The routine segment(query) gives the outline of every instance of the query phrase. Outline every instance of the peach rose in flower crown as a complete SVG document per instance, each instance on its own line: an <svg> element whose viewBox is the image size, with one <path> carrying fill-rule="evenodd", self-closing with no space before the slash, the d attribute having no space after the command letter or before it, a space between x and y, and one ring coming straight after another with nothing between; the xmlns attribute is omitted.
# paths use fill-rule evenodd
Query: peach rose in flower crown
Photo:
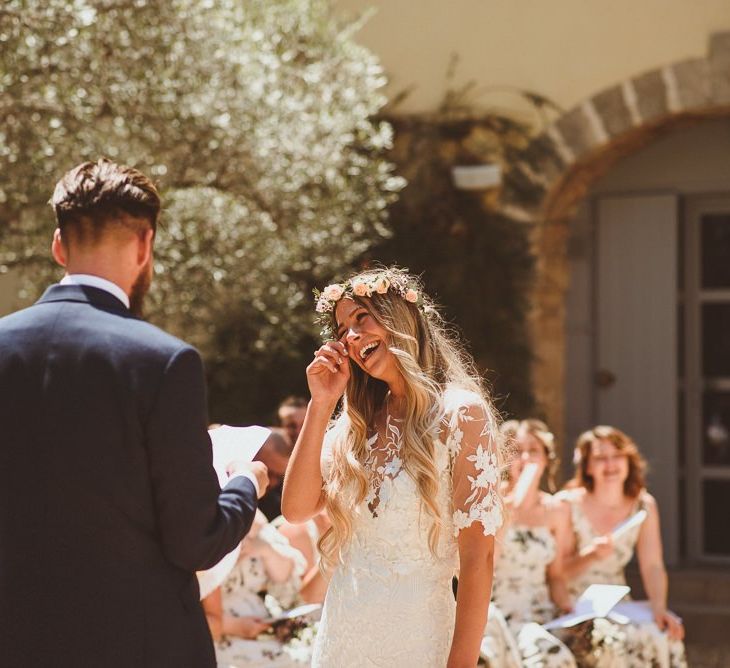
<svg viewBox="0 0 730 668"><path fill-rule="evenodd" d="M390 281L384 276L379 276L374 283L374 287L375 291L379 294L386 294L390 286Z"/></svg>
<svg viewBox="0 0 730 668"><path fill-rule="evenodd" d="M367 284L361 280L353 282L352 286L353 294L360 297L370 296L371 292Z"/></svg>
<svg viewBox="0 0 730 668"><path fill-rule="evenodd" d="M409 303L413 303L415 304L418 300L418 294L416 290L412 289L408 289L405 294L405 298Z"/></svg>
<svg viewBox="0 0 730 668"><path fill-rule="evenodd" d="M333 301L337 301L341 298L344 293L344 289L341 285L337 284L333 284L326 287L322 293L326 299Z"/></svg>

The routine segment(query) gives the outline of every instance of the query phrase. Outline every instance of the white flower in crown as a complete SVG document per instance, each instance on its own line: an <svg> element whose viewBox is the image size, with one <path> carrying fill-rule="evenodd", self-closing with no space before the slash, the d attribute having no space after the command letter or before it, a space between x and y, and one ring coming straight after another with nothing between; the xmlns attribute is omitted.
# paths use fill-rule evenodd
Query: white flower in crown
<svg viewBox="0 0 730 668"><path fill-rule="evenodd" d="M416 290L412 289L408 289L405 294L404 297L408 302L412 303L416 303L418 300L418 293Z"/></svg>
<svg viewBox="0 0 730 668"><path fill-rule="evenodd" d="M327 299L323 293L318 299L316 306L316 311L321 314L327 313L333 310L334 304L331 300Z"/></svg>
<svg viewBox="0 0 730 668"><path fill-rule="evenodd" d="M341 285L337 284L331 284L326 287L322 293L325 298L332 301L338 301L342 297L344 293L344 289Z"/></svg>
<svg viewBox="0 0 730 668"><path fill-rule="evenodd" d="M362 280L356 280L352 282L352 290L354 295L359 297L370 296L372 292L371 286L368 286L366 282Z"/></svg>
<svg viewBox="0 0 730 668"><path fill-rule="evenodd" d="M390 282L386 276L380 274L375 280L373 286L375 290L378 294L386 294L390 286Z"/></svg>

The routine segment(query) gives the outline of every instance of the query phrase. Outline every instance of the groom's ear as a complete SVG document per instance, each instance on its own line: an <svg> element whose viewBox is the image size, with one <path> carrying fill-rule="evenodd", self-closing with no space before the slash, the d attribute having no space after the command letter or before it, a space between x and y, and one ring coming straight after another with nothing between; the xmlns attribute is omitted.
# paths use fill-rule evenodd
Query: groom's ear
<svg viewBox="0 0 730 668"><path fill-rule="evenodd" d="M57 227L54 232L51 248L52 255L54 259L60 266L65 267L67 266L67 253L61 235L61 230Z"/></svg>
<svg viewBox="0 0 730 668"><path fill-rule="evenodd" d="M137 262L140 267L146 266L151 259L153 250L155 233L152 228L147 228L142 234L138 236L137 257Z"/></svg>

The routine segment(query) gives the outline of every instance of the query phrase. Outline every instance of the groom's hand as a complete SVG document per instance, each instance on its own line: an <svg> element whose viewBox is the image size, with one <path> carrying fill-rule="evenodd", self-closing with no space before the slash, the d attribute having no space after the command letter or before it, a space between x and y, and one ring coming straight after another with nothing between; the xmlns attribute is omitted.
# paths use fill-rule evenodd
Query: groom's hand
<svg viewBox="0 0 730 668"><path fill-rule="evenodd" d="M229 464L227 471L230 477L238 475L243 475L255 478L257 489L257 495L259 499L263 497L267 490L269 482L268 470L265 464L259 461L247 462L234 461Z"/></svg>

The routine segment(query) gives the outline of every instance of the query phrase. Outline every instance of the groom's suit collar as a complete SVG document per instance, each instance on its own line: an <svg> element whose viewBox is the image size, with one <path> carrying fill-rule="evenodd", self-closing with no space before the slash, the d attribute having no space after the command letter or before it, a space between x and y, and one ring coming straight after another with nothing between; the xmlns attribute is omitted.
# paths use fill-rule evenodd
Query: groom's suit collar
<svg viewBox="0 0 730 668"><path fill-rule="evenodd" d="M121 300L124 305L129 309L130 303L129 297L119 285L106 278L96 275L80 273L66 274L60 282L60 285L82 285L99 288L104 290Z"/></svg>
<svg viewBox="0 0 730 668"><path fill-rule="evenodd" d="M105 290L95 287L83 285L64 285L56 284L48 287L42 297L38 300L37 304L53 302L71 302L86 303L93 306L107 310L116 311L125 314L130 314L128 308L116 297Z"/></svg>

